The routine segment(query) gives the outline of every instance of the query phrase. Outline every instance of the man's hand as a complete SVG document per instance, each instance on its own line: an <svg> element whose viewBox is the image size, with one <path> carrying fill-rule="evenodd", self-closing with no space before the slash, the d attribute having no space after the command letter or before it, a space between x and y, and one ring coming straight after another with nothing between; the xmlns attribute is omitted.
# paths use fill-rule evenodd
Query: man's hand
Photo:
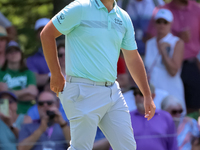
<svg viewBox="0 0 200 150"><path fill-rule="evenodd" d="M61 72L57 74L53 74L52 72L50 80L50 86L51 90L57 94L58 97L58 93L61 92L62 92L63 89L65 84L65 79Z"/></svg>
<svg viewBox="0 0 200 150"><path fill-rule="evenodd" d="M147 97L144 97L144 101L145 113L145 118L147 118L149 120L154 116L156 107L151 96Z"/></svg>
<svg viewBox="0 0 200 150"><path fill-rule="evenodd" d="M49 119L50 118L46 115L42 115L44 116L41 116L41 123L39 129L42 133L45 132L48 126L47 124Z"/></svg>
<svg viewBox="0 0 200 150"><path fill-rule="evenodd" d="M49 110L54 112L56 116L55 115L54 122L59 124L60 125L64 124L65 122L65 121L62 116L62 115L58 109L59 108L53 107L52 106Z"/></svg>

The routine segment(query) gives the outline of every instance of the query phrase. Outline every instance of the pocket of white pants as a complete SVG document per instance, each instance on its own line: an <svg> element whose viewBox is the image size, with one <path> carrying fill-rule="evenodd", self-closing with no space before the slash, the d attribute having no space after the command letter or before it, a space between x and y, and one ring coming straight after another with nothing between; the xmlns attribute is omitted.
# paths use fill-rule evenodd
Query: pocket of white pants
<svg viewBox="0 0 200 150"><path fill-rule="evenodd" d="M67 81L67 85L64 89L63 93L61 94L61 98L62 97L64 101L71 101L76 102L81 100L80 93L80 89L79 84L75 83L68 83Z"/></svg>

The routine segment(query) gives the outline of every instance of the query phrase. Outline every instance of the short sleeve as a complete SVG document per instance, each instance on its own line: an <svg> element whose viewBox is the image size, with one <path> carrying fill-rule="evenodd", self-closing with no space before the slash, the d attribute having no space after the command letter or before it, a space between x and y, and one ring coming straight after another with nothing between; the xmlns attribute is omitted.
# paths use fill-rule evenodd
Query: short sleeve
<svg viewBox="0 0 200 150"><path fill-rule="evenodd" d="M36 79L35 75L32 71L28 70L27 73L27 86L30 85L36 85Z"/></svg>
<svg viewBox="0 0 200 150"><path fill-rule="evenodd" d="M66 35L72 31L75 28L80 25L82 13L82 6L79 1L74 1L68 5L64 8L57 14L52 18L52 21L57 30L61 33L65 35Z"/></svg>
<svg viewBox="0 0 200 150"><path fill-rule="evenodd" d="M135 34L133 25L131 20L128 14L127 14L126 29L126 31L124 37L122 41L121 48L125 49L126 50L135 50L137 49L137 45L135 39Z"/></svg>

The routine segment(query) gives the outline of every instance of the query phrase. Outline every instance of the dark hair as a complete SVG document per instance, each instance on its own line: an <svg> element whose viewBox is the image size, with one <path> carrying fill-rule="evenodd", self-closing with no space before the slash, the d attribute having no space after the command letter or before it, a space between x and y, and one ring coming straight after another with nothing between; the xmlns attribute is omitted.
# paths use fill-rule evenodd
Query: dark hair
<svg viewBox="0 0 200 150"><path fill-rule="evenodd" d="M65 43L62 42L58 44L57 47L58 52L60 48L63 47L65 48Z"/></svg>
<svg viewBox="0 0 200 150"><path fill-rule="evenodd" d="M20 51L21 55L20 66L19 71L22 72L26 70L28 70L28 69L24 61L24 56L21 50ZM7 69L8 62L7 58L3 65L1 70L4 71Z"/></svg>

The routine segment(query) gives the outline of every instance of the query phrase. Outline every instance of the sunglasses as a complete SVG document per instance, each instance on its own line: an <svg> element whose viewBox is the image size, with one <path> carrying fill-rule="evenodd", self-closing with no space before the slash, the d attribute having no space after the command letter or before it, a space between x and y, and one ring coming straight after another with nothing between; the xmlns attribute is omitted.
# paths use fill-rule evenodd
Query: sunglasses
<svg viewBox="0 0 200 150"><path fill-rule="evenodd" d="M64 56L66 54L58 54L59 59L60 58Z"/></svg>
<svg viewBox="0 0 200 150"><path fill-rule="evenodd" d="M160 19L158 19L157 21L156 19L156 24L165 24L165 25L169 23L168 21Z"/></svg>
<svg viewBox="0 0 200 150"><path fill-rule="evenodd" d="M40 106L42 106L46 103L49 107L50 106L55 102L51 101L38 101L38 105Z"/></svg>
<svg viewBox="0 0 200 150"><path fill-rule="evenodd" d="M180 114L184 111L181 109L179 110L172 110L171 113L173 115Z"/></svg>
<svg viewBox="0 0 200 150"><path fill-rule="evenodd" d="M142 91L135 90L134 92L134 96L138 95L142 96L144 95L140 92Z"/></svg>

